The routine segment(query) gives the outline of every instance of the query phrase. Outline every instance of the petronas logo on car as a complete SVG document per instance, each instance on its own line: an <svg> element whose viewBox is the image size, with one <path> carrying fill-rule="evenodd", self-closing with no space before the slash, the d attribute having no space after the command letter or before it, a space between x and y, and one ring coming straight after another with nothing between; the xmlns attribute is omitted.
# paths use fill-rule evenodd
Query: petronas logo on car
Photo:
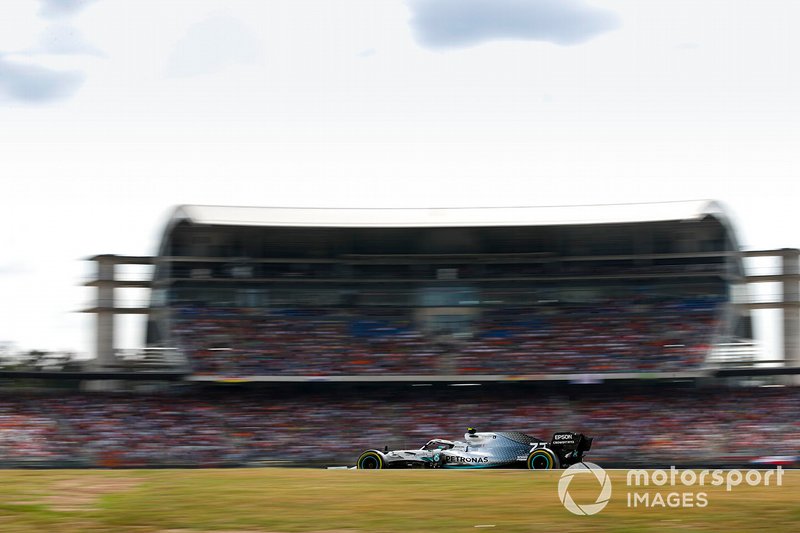
<svg viewBox="0 0 800 533"><path fill-rule="evenodd" d="M446 456L446 462L451 463L488 463L488 457L473 457L451 456Z"/></svg>

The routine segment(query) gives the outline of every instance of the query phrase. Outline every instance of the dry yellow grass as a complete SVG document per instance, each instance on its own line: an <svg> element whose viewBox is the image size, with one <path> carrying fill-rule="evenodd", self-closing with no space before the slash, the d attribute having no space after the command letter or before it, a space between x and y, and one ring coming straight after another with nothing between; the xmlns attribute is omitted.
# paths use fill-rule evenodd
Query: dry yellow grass
<svg viewBox="0 0 800 533"><path fill-rule="evenodd" d="M560 472L476 470L472 471L363 471L291 469L238 469L232 470L43 471L0 471L0 531L109 531L195 533L205 531L245 532L460 531L752 531L800 531L800 471L785 471L782 487L740 486L727 493L724 487L657 487L630 489L665 496L670 492L707 493L707 507L679 508L628 508L625 471L611 471L614 493L608 506L596 516L574 516L565 510L556 494ZM593 479L575 479L569 490L579 503L593 503L599 488Z"/></svg>

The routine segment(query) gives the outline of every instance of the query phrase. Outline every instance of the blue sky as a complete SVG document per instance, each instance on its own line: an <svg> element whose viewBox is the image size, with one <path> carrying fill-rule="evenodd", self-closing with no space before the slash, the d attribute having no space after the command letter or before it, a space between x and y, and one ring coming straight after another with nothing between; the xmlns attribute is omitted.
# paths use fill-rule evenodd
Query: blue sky
<svg viewBox="0 0 800 533"><path fill-rule="evenodd" d="M396 206L549 205L715 198L731 208L746 248L800 247L796 215L800 105L798 3L793 1L577 0L388 0L194 1L51 0L0 2L0 219L7 231L0 233L0 290L6 300L0 311L0 339L26 347L91 349L90 318L72 312L91 299L91 290L78 287L89 267L79 259L98 253L152 254L170 206L181 203L295 206ZM140 329L124 327L122 347L141 344Z"/></svg>

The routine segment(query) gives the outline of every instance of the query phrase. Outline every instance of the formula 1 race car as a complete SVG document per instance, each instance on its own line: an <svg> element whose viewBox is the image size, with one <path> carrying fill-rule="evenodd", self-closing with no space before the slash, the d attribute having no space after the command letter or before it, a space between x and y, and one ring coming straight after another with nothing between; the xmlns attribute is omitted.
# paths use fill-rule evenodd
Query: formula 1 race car
<svg viewBox="0 0 800 533"><path fill-rule="evenodd" d="M453 441L438 439L431 440L419 449L397 450L389 451L387 446L383 451L373 449L363 452L358 458L356 469L418 468L449 468L453 469L500 468L554 469L565 468L582 461L584 453L590 450L593 439L578 433L565 432L554 434L552 440L548 442L520 432L479 432L469 427L463 441Z"/></svg>

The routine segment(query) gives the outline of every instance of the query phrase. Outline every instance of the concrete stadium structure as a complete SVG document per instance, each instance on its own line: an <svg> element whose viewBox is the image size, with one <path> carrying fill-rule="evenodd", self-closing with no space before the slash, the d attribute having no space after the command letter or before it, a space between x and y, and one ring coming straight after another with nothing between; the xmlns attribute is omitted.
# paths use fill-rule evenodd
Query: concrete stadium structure
<svg viewBox="0 0 800 533"><path fill-rule="evenodd" d="M97 288L97 303L84 311L96 314L96 371L118 370L120 363L114 342L115 315L132 313L148 315L147 354L156 366L186 373L185 363L172 348L171 313L178 302L254 307L287 306L371 306L392 305L425 307L417 319L441 327L444 315L451 318L503 302L510 305L529 305L551 294L567 295L596 287L611 288L646 284L679 289L699 287L720 292L728 302L724 326L716 339L721 347L753 338L749 310L771 308L783 310L784 353L781 367L791 373L800 366L799 250L742 251L726 211L713 200L643 204L546 207L420 209L334 209L180 206L174 210L165 229L156 257L95 256L98 277L87 284ZM744 266L745 257L780 256L783 271L769 276L747 276ZM784 291L778 301L758 301L747 297L749 284L779 281ZM114 291L127 288L151 288L149 305L120 307ZM118 265L154 265L153 279L122 280L115 273ZM687 377L699 377L720 370L710 367L685 373ZM266 376L271 381L303 381L303 376ZM428 376L429 380L465 379L451 376ZM376 377L349 376L353 382ZM487 380L505 379L509 376L482 376ZM555 379L577 379L581 376L551 376Z"/></svg>

